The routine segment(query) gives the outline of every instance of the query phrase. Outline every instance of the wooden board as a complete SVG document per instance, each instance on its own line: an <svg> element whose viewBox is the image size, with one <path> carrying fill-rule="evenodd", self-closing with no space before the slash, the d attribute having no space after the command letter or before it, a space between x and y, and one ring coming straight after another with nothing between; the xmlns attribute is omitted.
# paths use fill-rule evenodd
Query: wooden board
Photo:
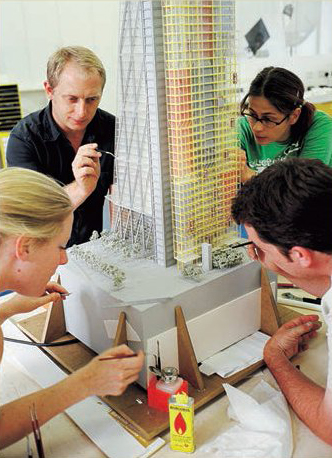
<svg viewBox="0 0 332 458"><path fill-rule="evenodd" d="M118 397L108 396L102 398L104 402L114 409L124 419L128 422L128 430L132 432L134 436L140 435L144 440L150 440L157 435L168 429L169 425L168 414L148 407L147 402L147 393L143 388L136 384L131 384L124 394ZM222 378L215 374L208 377L201 373L204 385L204 390L198 390L189 385L189 393L195 400L195 408L196 410L217 396L224 392L222 383L228 383L233 385L250 376L251 374L264 365L263 359L249 367L227 378ZM70 373L85 365L95 356L94 352L83 344L79 342L69 346L57 347L47 347L42 350L48 354L65 369ZM47 311L34 316L20 321L17 325L24 333L34 341L40 342L45 322ZM282 306L278 306L281 323L287 321L300 314ZM69 334L65 335L55 341L69 340L74 338Z"/></svg>
<svg viewBox="0 0 332 458"><path fill-rule="evenodd" d="M96 354L96 353L79 341L68 346L50 347L43 347L42 350L52 357L57 362L69 373L70 373L80 368L89 362ZM32 340L36 342L42 342L42 336L43 334L45 321L47 317L47 311L19 321L16 323L17 327ZM75 339L71 334L67 333L65 335L55 340L54 342L60 342Z"/></svg>

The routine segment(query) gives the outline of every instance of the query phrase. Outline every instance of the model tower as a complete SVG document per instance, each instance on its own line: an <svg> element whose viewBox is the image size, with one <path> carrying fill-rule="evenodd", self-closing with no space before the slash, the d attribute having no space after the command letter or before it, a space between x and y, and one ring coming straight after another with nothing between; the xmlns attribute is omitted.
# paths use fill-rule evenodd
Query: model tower
<svg viewBox="0 0 332 458"><path fill-rule="evenodd" d="M237 115L235 51L235 1L199 0L165 0L161 2L126 2L121 7L121 22L119 46L119 103L115 174L116 189L112 197L114 211L112 228L124 238L134 243L139 243L146 254L153 255L158 264L166 266L177 260L180 266L200 260L202 243L209 242L214 249L237 235L237 230L230 218L230 206L239 184L239 169L237 159L236 119Z"/></svg>

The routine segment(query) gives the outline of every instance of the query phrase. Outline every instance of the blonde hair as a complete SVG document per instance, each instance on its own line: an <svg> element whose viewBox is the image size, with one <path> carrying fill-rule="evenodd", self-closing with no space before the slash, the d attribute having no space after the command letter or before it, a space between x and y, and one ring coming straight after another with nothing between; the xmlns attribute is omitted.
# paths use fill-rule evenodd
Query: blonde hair
<svg viewBox="0 0 332 458"><path fill-rule="evenodd" d="M66 192L55 180L40 173L32 170L15 167L11 167L0 170L0 237L13 236L19 236L23 235L31 237L41 242L45 241L54 237L61 231L63 222L70 214L73 210L72 204Z"/></svg>
<svg viewBox="0 0 332 458"><path fill-rule="evenodd" d="M71 46L65 47L59 49L50 56L47 65L47 78L48 82L52 88L55 88L59 82L60 76L65 66L68 62L73 61L88 73L94 69L98 71L102 81L102 88L103 90L106 80L106 74L105 69L101 61L90 49L80 46Z"/></svg>

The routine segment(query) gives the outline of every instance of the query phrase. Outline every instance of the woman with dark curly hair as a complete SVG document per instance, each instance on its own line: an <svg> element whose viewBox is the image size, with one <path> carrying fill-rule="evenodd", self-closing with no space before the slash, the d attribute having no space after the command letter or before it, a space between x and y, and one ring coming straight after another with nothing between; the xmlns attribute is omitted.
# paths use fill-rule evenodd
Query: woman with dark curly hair
<svg viewBox="0 0 332 458"><path fill-rule="evenodd" d="M248 92L243 99L240 107L242 116L239 122L240 149L245 152L242 157L243 162L242 177L243 182L276 161L290 157L313 158L319 159L327 165L332 166L332 118L327 114L316 109L313 104L304 100L304 85L298 76L285 68L273 67L266 67L255 77L251 84Z"/></svg>

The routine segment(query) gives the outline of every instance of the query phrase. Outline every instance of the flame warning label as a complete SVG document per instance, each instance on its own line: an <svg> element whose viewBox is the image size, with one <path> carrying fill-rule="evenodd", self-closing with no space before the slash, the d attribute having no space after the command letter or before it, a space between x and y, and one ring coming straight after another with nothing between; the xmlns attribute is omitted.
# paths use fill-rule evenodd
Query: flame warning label
<svg viewBox="0 0 332 458"><path fill-rule="evenodd" d="M179 405L176 401L175 396L172 396L169 402L170 435L170 445L172 450L191 453L195 450L194 439L194 431L193 427L194 419L194 407L193 398L188 398L188 405Z"/></svg>

